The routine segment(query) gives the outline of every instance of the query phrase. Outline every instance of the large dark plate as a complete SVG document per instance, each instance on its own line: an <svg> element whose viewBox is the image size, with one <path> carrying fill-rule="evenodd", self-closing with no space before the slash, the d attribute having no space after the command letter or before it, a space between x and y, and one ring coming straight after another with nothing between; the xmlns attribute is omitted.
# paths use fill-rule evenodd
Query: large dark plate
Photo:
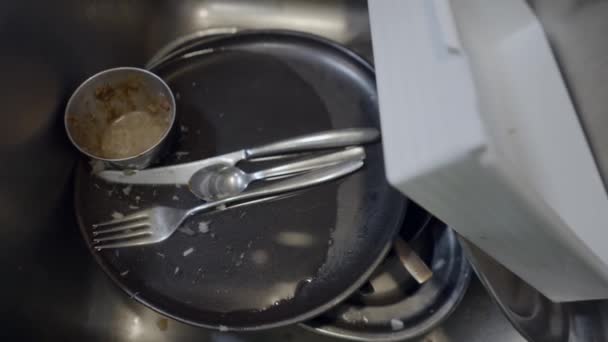
<svg viewBox="0 0 608 342"><path fill-rule="evenodd" d="M243 330L269 328L299 322L319 314L343 300L363 283L383 257L400 226L405 205L403 197L387 184L384 173L381 144L377 143L366 148L368 156L364 169L341 180L308 190L295 196L194 217L185 226L196 232L200 221L209 222L210 231L193 235L178 232L165 242L155 245L97 252L93 252L100 265L118 284L137 300L164 314L188 323L208 327ZM188 58L177 58L153 70L166 80L176 97L180 133L173 151L181 152L167 158L163 164L190 161L302 134L335 128L379 126L374 75L370 66L358 56L328 41L302 34L269 31L241 33L210 42L202 47L207 52ZM91 224L109 219L113 211L127 213L134 210L128 206L144 207L160 204L188 207L198 202L185 187L125 187L106 184L92 176L84 163L78 170L76 185L76 210L85 239L90 242ZM183 252L192 247L196 250L185 257Z"/></svg>

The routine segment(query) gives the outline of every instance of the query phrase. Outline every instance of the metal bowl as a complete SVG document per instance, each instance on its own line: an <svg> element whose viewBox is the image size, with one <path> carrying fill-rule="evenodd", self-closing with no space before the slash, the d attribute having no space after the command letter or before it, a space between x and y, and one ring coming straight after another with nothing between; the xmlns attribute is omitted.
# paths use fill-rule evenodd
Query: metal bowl
<svg viewBox="0 0 608 342"><path fill-rule="evenodd" d="M156 161L166 149L166 141L174 125L175 119L175 100L169 87L162 79L147 70L130 67L121 67L103 71L92 76L79 86L69 100L65 112L65 125L68 136L74 145L84 154L95 160L107 162L116 167L126 169L142 169Z"/></svg>

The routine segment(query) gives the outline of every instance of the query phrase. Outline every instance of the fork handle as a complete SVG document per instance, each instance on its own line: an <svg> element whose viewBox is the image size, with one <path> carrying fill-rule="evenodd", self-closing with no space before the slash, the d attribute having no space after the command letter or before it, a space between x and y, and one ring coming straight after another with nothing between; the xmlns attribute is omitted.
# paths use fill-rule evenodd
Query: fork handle
<svg viewBox="0 0 608 342"><path fill-rule="evenodd" d="M312 150L325 149L358 145L372 142L378 139L380 134L378 130L374 128L348 128L321 132L297 137L256 147L245 150L247 159L264 157L297 152L304 152Z"/></svg>
<svg viewBox="0 0 608 342"><path fill-rule="evenodd" d="M267 185L263 187L247 191L235 196L210 202L205 203L189 210L185 216L193 215L199 212L211 209L221 205L229 204L246 200L270 196L314 186L323 183L339 178L355 171L362 167L364 162L360 160L347 161L336 165L325 167L315 170Z"/></svg>

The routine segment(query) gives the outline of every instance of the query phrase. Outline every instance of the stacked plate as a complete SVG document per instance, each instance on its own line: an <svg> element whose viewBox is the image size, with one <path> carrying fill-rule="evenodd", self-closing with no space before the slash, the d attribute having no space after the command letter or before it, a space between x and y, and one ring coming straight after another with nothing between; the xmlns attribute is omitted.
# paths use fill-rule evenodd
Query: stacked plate
<svg viewBox="0 0 608 342"><path fill-rule="evenodd" d="M171 238L159 244L97 252L89 245L97 261L110 277L135 299L166 315L190 324L222 330L250 330L270 328L310 320L352 298L374 302L385 294L362 294L360 290L387 254L398 231L411 239L415 229L407 225L402 229L404 213L409 210L405 199L386 183L381 144L366 146L366 167L351 176L289 197L230 209L193 217ZM149 68L169 85L175 98L178 127L169 155L159 162L162 166L202 159L255 145L329 129L380 126L373 69L364 59L332 42L302 33L278 31L244 31L180 41L166 48L149 63ZM83 162L77 173L75 202L81 230L87 241L91 241L91 224L156 204L189 209L201 202L184 187L166 186L128 186L106 183L92 174L87 164ZM437 250L420 249L432 259L441 257L444 262L438 269L453 270L445 278L435 275L436 281L452 283L461 263L451 233L437 223L415 236L437 242ZM388 327L390 333L408 330L409 317L393 312L388 324L376 322L377 316L370 314L366 322ZM310 326L324 333L339 334L327 324L336 312L332 311L324 318L311 321ZM244 164L245 169L258 169L271 161ZM400 280L385 291L397 293L402 285ZM402 293L414 293L425 287L414 286ZM411 304L398 309L413 313ZM350 324L354 320L348 315L343 322ZM395 300L391 295L379 302Z"/></svg>

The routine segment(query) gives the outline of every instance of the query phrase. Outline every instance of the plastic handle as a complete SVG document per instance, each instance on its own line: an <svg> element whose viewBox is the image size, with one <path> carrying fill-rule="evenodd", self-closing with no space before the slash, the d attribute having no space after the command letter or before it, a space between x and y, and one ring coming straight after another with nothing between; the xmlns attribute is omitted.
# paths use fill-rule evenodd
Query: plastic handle
<svg viewBox="0 0 608 342"><path fill-rule="evenodd" d="M347 161L352 161L363 160L365 157L365 150L361 147L353 147L345 150L324 155L319 157L309 158L285 164L268 169L255 172L251 174L251 178L255 180L266 179L270 178L290 175L336 164Z"/></svg>
<svg viewBox="0 0 608 342"><path fill-rule="evenodd" d="M379 138L379 131L374 128L352 128L345 129L326 131L285 140L257 147L248 149L246 151L247 158L257 158L283 154L297 152L303 152L313 150L352 146L373 142Z"/></svg>

